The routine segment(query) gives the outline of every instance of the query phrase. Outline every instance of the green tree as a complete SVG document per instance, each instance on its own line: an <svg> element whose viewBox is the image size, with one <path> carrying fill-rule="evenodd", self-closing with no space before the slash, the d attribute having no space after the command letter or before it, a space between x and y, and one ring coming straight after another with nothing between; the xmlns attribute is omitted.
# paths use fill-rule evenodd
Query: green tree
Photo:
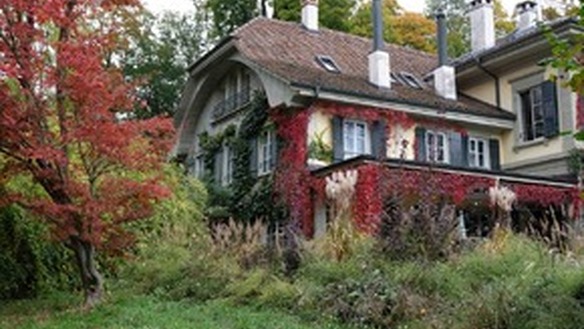
<svg viewBox="0 0 584 329"><path fill-rule="evenodd" d="M205 0L204 5L206 9L212 18L212 28L211 33L213 38L221 38L226 36L238 27L244 24L253 18L259 15L260 11L256 0ZM265 4L265 0L261 1Z"/></svg>
<svg viewBox="0 0 584 329"><path fill-rule="evenodd" d="M346 18L352 17L352 12L356 5L356 0L321 0L319 3L319 25L332 29L345 32L349 32L351 29L350 21ZM301 4L300 0L274 0L274 4L275 18L287 21L299 22L301 14Z"/></svg>
<svg viewBox="0 0 584 329"><path fill-rule="evenodd" d="M468 8L465 0L426 0L426 16L433 17L438 9L442 9L446 14L448 34L448 53L451 58L456 58L470 51L470 23L469 18L466 12ZM494 1L494 8L496 37L502 37L513 31L515 27L515 23L510 19L500 1Z"/></svg>
<svg viewBox="0 0 584 329"><path fill-rule="evenodd" d="M435 25L433 21L418 13L404 12L395 0L384 0L382 6L384 25L383 36L385 41L396 44L428 52L435 52ZM357 35L368 37L372 37L372 26L371 1L362 3L351 20L351 32Z"/></svg>
<svg viewBox="0 0 584 329"><path fill-rule="evenodd" d="M136 108L135 115L140 118L148 118L162 114L172 115L179 101L181 92L187 77L186 69L201 53L206 46L205 37L206 21L202 10L198 10L193 13L182 14L173 12L167 12L159 16L155 16L148 12L142 12L138 19L140 28L130 33L129 45L121 55L125 75L134 81L139 80L138 95L143 104Z"/></svg>

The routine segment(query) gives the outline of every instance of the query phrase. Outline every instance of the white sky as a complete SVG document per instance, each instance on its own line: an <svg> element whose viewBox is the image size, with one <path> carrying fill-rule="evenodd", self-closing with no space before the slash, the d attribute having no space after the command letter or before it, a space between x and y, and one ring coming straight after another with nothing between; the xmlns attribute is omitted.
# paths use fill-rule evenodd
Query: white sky
<svg viewBox="0 0 584 329"><path fill-rule="evenodd" d="M161 12L165 10L184 11L190 11L194 9L193 2L192 0L142 0L146 7L152 11L157 12ZM398 0L398 2L405 10L409 11L422 12L424 9L425 4L425 0ZM504 6L507 10L508 13L512 13L514 6L521 0L502 0Z"/></svg>

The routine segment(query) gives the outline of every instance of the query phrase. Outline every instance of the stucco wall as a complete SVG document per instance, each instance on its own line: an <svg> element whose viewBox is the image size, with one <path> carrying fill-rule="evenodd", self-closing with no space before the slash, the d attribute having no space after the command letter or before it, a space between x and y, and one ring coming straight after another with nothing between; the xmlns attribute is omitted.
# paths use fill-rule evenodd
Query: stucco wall
<svg viewBox="0 0 584 329"><path fill-rule="evenodd" d="M522 67L508 73L500 75L500 87L501 107L519 116L512 131L503 133L501 141L501 161L504 169L511 169L518 172L557 175L559 171L565 171L567 167L559 158L565 158L574 146L572 137L568 135L562 135L534 142L523 142L520 138L521 125L517 92L517 86L524 85L530 81L542 81L548 79L552 73L557 75L557 71L534 64ZM575 95L565 88L561 88L561 80L556 83L557 91L559 122L559 132L571 131L575 130L576 100ZM493 80L485 80L485 82L468 88L461 86L461 91L473 97L495 104L495 85ZM553 157L555 165L560 164L561 170L552 169L549 165L541 166L542 161L548 163Z"/></svg>
<svg viewBox="0 0 584 329"><path fill-rule="evenodd" d="M236 115L226 120L215 122L213 122L213 110L215 105L224 100L225 89L224 88L225 79L221 79L220 81L209 96L199 116L195 121L195 128L192 137L195 141L193 145L192 154L196 154L200 153L199 146L198 136L205 131L209 133L209 135L214 135L220 133L232 124L239 125L244 116L245 112L240 112ZM253 72L249 71L250 77L250 86L251 90L258 90L263 88L260 80Z"/></svg>

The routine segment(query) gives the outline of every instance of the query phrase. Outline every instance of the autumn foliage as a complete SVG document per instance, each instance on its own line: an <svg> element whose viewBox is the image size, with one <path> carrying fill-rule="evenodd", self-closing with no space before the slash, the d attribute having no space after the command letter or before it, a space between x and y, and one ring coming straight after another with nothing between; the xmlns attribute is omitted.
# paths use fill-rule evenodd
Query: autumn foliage
<svg viewBox="0 0 584 329"><path fill-rule="evenodd" d="M132 120L131 110L137 105L133 94L136 87L125 80L111 58L121 37L115 32L119 29L121 13L130 11L139 4L134 0L105 1L87 0L0 0L0 184L6 186L13 177L28 177L42 188L43 194L32 197L21 191L7 189L0 196L0 205L16 202L36 212L50 223L55 236L75 252L88 303L93 304L98 301L102 291L102 280L95 262L96 251L118 253L131 243L131 237L124 229L124 223L140 219L151 214L153 203L168 194L168 190L157 182L156 173L171 144L172 126L168 118L157 118L144 121Z"/></svg>

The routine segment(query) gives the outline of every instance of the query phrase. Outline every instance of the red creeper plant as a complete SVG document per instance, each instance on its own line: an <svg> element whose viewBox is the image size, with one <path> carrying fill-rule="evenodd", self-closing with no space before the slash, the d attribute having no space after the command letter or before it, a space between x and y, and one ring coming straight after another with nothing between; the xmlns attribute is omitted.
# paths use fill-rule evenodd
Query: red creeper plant
<svg viewBox="0 0 584 329"><path fill-rule="evenodd" d="M118 45L119 20L111 18L140 4L135 0L0 0L0 182L6 185L14 176L28 177L42 189L42 195L31 198L13 191L3 195L0 204L16 202L34 211L49 222L55 236L75 253L87 306L91 307L99 302L103 293L103 279L96 262L97 251L118 254L132 242L132 238L124 228L124 224L149 216L154 202L167 195L168 191L155 180L154 176L169 148L172 126L169 119L158 118L145 121L121 120L130 114L135 102L132 94L134 87L126 82L117 68L106 64Z"/></svg>

